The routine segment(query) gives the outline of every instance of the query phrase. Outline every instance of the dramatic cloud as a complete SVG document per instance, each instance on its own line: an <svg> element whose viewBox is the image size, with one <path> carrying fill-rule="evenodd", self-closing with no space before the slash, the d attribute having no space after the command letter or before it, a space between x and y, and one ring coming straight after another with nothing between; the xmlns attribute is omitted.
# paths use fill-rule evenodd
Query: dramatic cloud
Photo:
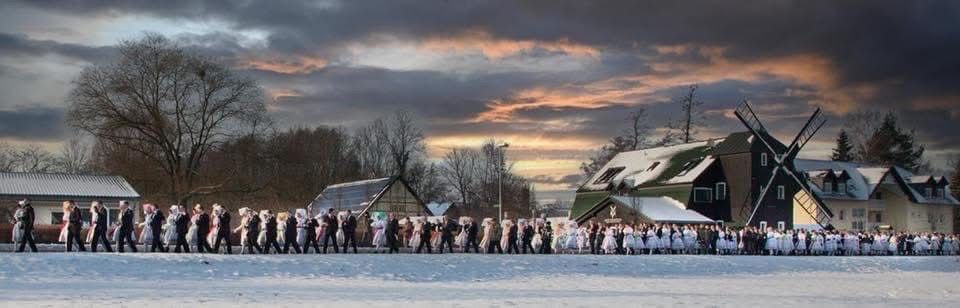
<svg viewBox="0 0 960 308"><path fill-rule="evenodd" d="M79 66L110 60L115 40L137 38L144 30L167 35L194 51L217 58L260 81L270 97L270 111L281 126L330 125L353 128L398 109L412 110L427 130L431 155L438 156L449 147L479 144L491 137L511 141L510 156L518 160L515 168L547 189L567 189L575 181L576 167L590 152L626 127L625 116L638 108L646 108L650 127L658 128L675 117L679 107L673 103L690 84L698 84L707 119L699 137L716 137L744 129L731 114L738 102L748 98L777 137L791 139L815 106L827 110L828 125L802 155L819 158L826 154L845 114L866 109L896 112L928 147L928 157L941 167L945 158L960 152L956 123L960 118L960 33L955 24L960 18L960 1L869 1L847 2L792 1L576 1L572 0L492 1L399 0L393 1L232 1L103 1L7 1L0 5L0 89L11 94L0 100L4 118L31 112L34 121L50 124L46 132L25 132L4 128L2 138L53 139L64 129L39 109L55 114Z"/></svg>

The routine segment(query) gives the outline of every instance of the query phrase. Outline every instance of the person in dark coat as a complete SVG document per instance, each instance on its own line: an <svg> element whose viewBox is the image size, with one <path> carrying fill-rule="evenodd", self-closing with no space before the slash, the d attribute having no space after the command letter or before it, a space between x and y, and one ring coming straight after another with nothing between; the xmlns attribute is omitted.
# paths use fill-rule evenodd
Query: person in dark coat
<svg viewBox="0 0 960 308"><path fill-rule="evenodd" d="M152 238L150 245L150 252L166 252L166 248L163 246L161 232L162 234L162 226L164 223L165 218L161 210L152 204L148 204L146 208L150 208L152 212L148 215L149 221L146 222L150 227Z"/></svg>
<svg viewBox="0 0 960 308"><path fill-rule="evenodd" d="M356 255L357 251L356 235L357 223L357 218L353 215L351 210L347 209L346 214L347 216L342 223L342 228L344 236L343 249L343 253L347 253L348 245L352 245L353 250Z"/></svg>
<svg viewBox="0 0 960 308"><path fill-rule="evenodd" d="M598 254L599 250L598 248L599 246L598 236L600 229L600 225L594 222L595 221L590 221L587 229L590 248L590 254Z"/></svg>
<svg viewBox="0 0 960 308"><path fill-rule="evenodd" d="M102 243L107 252L113 252L107 236L108 224L107 226L108 215L106 210L100 201L94 201L91 205L91 223L93 230L93 236L91 242L91 251L95 253L97 250L98 245Z"/></svg>
<svg viewBox="0 0 960 308"><path fill-rule="evenodd" d="M19 202L19 204L24 212L24 216L22 224L19 226L22 230L22 236L19 242L19 246L16 252L24 252L25 248L28 243L32 252L38 252L33 235L35 216L35 212L29 200L25 199Z"/></svg>
<svg viewBox="0 0 960 308"><path fill-rule="evenodd" d="M119 206L120 213L118 220L120 222L116 232L120 232L118 238L117 244L118 252L122 253L125 252L125 245L129 245L129 246L133 252L138 252L133 236L135 226L134 223L134 211L129 207L129 203L126 201L120 201Z"/></svg>
<svg viewBox="0 0 960 308"><path fill-rule="evenodd" d="M388 247L388 253L399 253L399 232L400 228L399 223L395 216L391 213L388 217L388 221L385 230L386 240Z"/></svg>
<svg viewBox="0 0 960 308"><path fill-rule="evenodd" d="M250 218L247 225L248 235L247 237L248 241L248 246L253 248L257 254L262 254L264 249L259 245L258 240L260 232L261 220L257 214L254 210L250 210L249 214Z"/></svg>
<svg viewBox="0 0 960 308"><path fill-rule="evenodd" d="M209 252L213 252L207 237L210 231L210 216L205 212L201 204L196 204L193 209L195 215L198 215L197 219L195 223L197 228L197 241L196 243L198 252L202 253Z"/></svg>
<svg viewBox="0 0 960 308"><path fill-rule="evenodd" d="M270 254L271 246L278 253L284 252L277 241L278 233L278 221L276 216L270 210L266 210L264 217L261 218L264 219L264 230L265 234L266 242L263 248L265 254ZM289 228L289 224L287 227Z"/></svg>
<svg viewBox="0 0 960 308"><path fill-rule="evenodd" d="M318 245L317 234L316 230L320 225L316 217L312 217L312 212L309 208L305 226L300 226L298 221L298 228L305 228L305 233L306 235L302 253L303 252L305 255L311 246L314 248L316 254L320 254L320 250Z"/></svg>
<svg viewBox="0 0 960 308"><path fill-rule="evenodd" d="M496 219L492 220L493 224L489 227L491 228L489 245L487 249L487 254L492 254L495 252L501 255L503 252L501 244L502 233L502 229L499 222Z"/></svg>
<svg viewBox="0 0 960 308"><path fill-rule="evenodd" d="M428 221L430 220L425 220L422 226L422 230L420 236L420 242L416 250L416 253L421 253L422 248L426 247L427 254L432 254L432 247L431 238L432 232L434 228L433 224Z"/></svg>
<svg viewBox="0 0 960 308"><path fill-rule="evenodd" d="M68 211L68 217L65 227L67 232L66 251L69 252L73 251L73 246L76 245L80 251L86 251L80 234L82 229L82 218L79 210L73 201L66 201L63 206L65 211Z"/></svg>
<svg viewBox="0 0 960 308"><path fill-rule="evenodd" d="M323 240L323 253L326 254L327 252L328 245L331 241L333 246L335 253L339 253L339 248L337 242L336 233L338 229L339 225L338 219L333 208L330 208L327 213L323 218L324 229Z"/></svg>
<svg viewBox="0 0 960 308"><path fill-rule="evenodd" d="M443 249L446 245L450 253L453 253L453 248L454 232L459 229L459 225L455 221L444 216L442 219L443 221L438 228L441 235L441 240L438 249L439 253L443 254Z"/></svg>
<svg viewBox="0 0 960 308"><path fill-rule="evenodd" d="M523 254L527 254L528 248L531 255L536 253L532 245L532 241L535 233L534 229L531 223L527 223L523 224L523 229L520 230L521 233L522 251Z"/></svg>
<svg viewBox="0 0 960 308"><path fill-rule="evenodd" d="M190 217L186 214L186 210L181 206L176 206L176 213L171 213L171 215L175 215L174 222L175 226L176 238L174 253L179 253L182 251L186 253L190 253L189 243L186 237L189 226Z"/></svg>
<svg viewBox="0 0 960 308"><path fill-rule="evenodd" d="M291 246L292 246L295 253L300 254L303 252L299 244L297 240L297 236L298 228L297 220L294 216L287 213L284 222L285 226L284 233L284 238L285 240L282 252L286 254L290 252L289 250Z"/></svg>
<svg viewBox="0 0 960 308"><path fill-rule="evenodd" d="M508 245L507 254L519 254L520 252L518 243L519 229L518 225L512 222L507 230L507 236L508 240L507 247Z"/></svg>
<svg viewBox="0 0 960 308"><path fill-rule="evenodd" d="M217 204L213 204L213 213L216 218L216 238L213 248L214 252L219 252L221 243L224 242L226 247L225 254L232 254L232 245L230 237L231 233L230 225L231 217L227 209Z"/></svg>
<svg viewBox="0 0 960 308"><path fill-rule="evenodd" d="M538 231L541 235L543 243L541 246L541 254L552 254L552 248L551 246L553 233L550 221L546 221L544 225Z"/></svg>
<svg viewBox="0 0 960 308"><path fill-rule="evenodd" d="M463 248L463 252L466 253L472 248L474 251L474 253L479 253L479 243L478 239L479 229L478 225L471 218L464 227L464 231L468 233L467 234L466 242Z"/></svg>

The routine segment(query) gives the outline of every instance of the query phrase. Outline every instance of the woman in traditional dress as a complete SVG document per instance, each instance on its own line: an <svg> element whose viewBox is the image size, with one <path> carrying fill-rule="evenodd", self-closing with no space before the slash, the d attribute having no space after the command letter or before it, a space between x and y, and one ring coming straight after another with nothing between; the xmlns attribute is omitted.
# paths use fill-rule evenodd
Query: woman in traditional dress
<svg viewBox="0 0 960 308"><path fill-rule="evenodd" d="M824 239L822 235L817 232L811 233L810 248L811 254L820 256L823 252L824 248Z"/></svg>
<svg viewBox="0 0 960 308"><path fill-rule="evenodd" d="M644 242L645 232L642 230L640 225L635 225L633 229L634 231L633 235L634 239L634 252L637 254L642 254L646 248L645 241Z"/></svg>
<svg viewBox="0 0 960 308"><path fill-rule="evenodd" d="M675 225L671 230L670 239L671 237L671 249L673 254L681 254L684 249L684 244L681 231Z"/></svg>
<svg viewBox="0 0 960 308"><path fill-rule="evenodd" d="M899 244L899 239L896 233L891 233L888 237L887 247L886 245L887 252L885 252L889 255L897 255L897 248Z"/></svg>
<svg viewBox="0 0 960 308"><path fill-rule="evenodd" d="M872 246L873 254L876 255L885 255L887 251L886 246L888 242L888 236L884 233L879 233L874 235Z"/></svg>
<svg viewBox="0 0 960 308"><path fill-rule="evenodd" d="M163 243L168 247L176 244L176 220L178 213L178 209L176 205L172 205L169 209L168 215L162 227L163 233Z"/></svg>
<svg viewBox="0 0 960 308"><path fill-rule="evenodd" d="M416 219L413 225L413 230L409 242L409 246L415 248L419 246L421 239L421 235L423 231L423 222L421 218L416 218Z"/></svg>
<svg viewBox="0 0 960 308"><path fill-rule="evenodd" d="M657 235L655 230L655 226L648 229L646 233L646 242L645 244L650 254L660 253L661 245L660 239Z"/></svg>
<svg viewBox="0 0 960 308"><path fill-rule="evenodd" d="M669 254L672 247L670 233L670 229L668 225L665 224L660 227L660 248L665 254Z"/></svg>
<svg viewBox="0 0 960 308"><path fill-rule="evenodd" d="M767 227L767 234L766 239L765 248L768 252L769 255L776 255L779 250L780 243L779 242L779 236L780 236L779 232L775 232L772 227Z"/></svg>
<svg viewBox="0 0 960 308"><path fill-rule="evenodd" d="M379 216L375 216L373 221L370 225L373 231L372 245L373 245L375 252L381 252L382 247L386 244L386 240L385 231L386 224L383 219Z"/></svg>
<svg viewBox="0 0 960 308"><path fill-rule="evenodd" d="M493 225L492 218L484 218L481 225L482 231L482 237L479 245L482 251L487 252L490 245L492 241Z"/></svg>
<svg viewBox="0 0 960 308"><path fill-rule="evenodd" d="M12 232L12 238L14 251L18 246L23 237L24 229L24 220L26 219L26 215L25 211L19 202L14 213L14 219L15 221Z"/></svg>
<svg viewBox="0 0 960 308"><path fill-rule="evenodd" d="M615 254L617 246L616 245L615 232L616 234L615 227L612 225L603 230L604 238L601 244L601 248L604 254Z"/></svg>
<svg viewBox="0 0 960 308"><path fill-rule="evenodd" d="M684 226L682 234L683 236L683 242L685 253L690 254L694 253L697 239L697 235L691 226Z"/></svg>
<svg viewBox="0 0 960 308"><path fill-rule="evenodd" d="M278 213L276 218L277 224L277 236L276 240L278 244L283 242L287 247L287 251L285 252L281 249L281 252L286 253L289 253L289 245L286 244L286 235L288 234L287 230L287 223L290 218L290 214L286 211L281 211L283 212Z"/></svg>
<svg viewBox="0 0 960 308"><path fill-rule="evenodd" d="M621 231L623 234L623 247L622 247L626 254L632 255L635 253L636 245L635 231L632 226L628 224L629 225L624 225Z"/></svg>
<svg viewBox="0 0 960 308"><path fill-rule="evenodd" d="M798 255L806 255L807 253L808 245L807 240L808 242L808 236L806 230L799 230L796 235L797 239L795 250Z"/></svg>
<svg viewBox="0 0 960 308"><path fill-rule="evenodd" d="M826 255L831 256L835 255L837 250L837 247L835 235L831 232L824 235L823 234L824 240L824 250Z"/></svg>

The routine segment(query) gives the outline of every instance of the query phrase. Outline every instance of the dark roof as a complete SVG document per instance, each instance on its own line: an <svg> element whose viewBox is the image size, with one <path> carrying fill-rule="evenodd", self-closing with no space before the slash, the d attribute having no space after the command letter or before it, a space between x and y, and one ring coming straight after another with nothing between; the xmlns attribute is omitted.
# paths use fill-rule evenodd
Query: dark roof
<svg viewBox="0 0 960 308"><path fill-rule="evenodd" d="M395 178L391 177L381 178L343 183L327 186L315 199L311 204L311 207L318 209L334 208L340 211L350 210L358 213L366 209L369 204L388 188Z"/></svg>
<svg viewBox="0 0 960 308"><path fill-rule="evenodd" d="M58 197L63 198L76 197L99 198L119 198L138 199L141 195L121 176L109 176L66 174L34 173L22 173L0 172L0 195L20 197Z"/></svg>
<svg viewBox="0 0 960 308"><path fill-rule="evenodd" d="M747 131L742 132L736 132L729 135L721 142L715 146L711 154L714 155L720 155L735 154L751 152L751 149L754 143L758 141L751 132ZM787 146L766 132L761 131L760 133L768 142L772 142L771 147L779 151L783 151Z"/></svg>

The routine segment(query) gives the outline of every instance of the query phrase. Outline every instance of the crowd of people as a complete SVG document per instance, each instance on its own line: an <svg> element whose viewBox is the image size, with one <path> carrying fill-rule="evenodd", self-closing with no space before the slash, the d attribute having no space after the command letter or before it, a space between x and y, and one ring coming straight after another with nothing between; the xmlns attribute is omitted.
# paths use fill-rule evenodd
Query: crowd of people
<svg viewBox="0 0 960 308"><path fill-rule="evenodd" d="M153 204L142 204L144 220L138 223L133 208L126 202L120 202L116 222L110 227L105 207L98 201L89 205L90 221L84 240L81 210L74 201L64 201L60 239L66 251L86 251L86 242L94 253L100 248L113 253L111 242L117 244L117 252L133 251L168 252L181 253L233 253L232 234L239 234L239 252L243 254L287 254L326 253L331 246L334 253L358 252L358 227L369 230L370 238L362 240L376 253L398 253L405 247L416 253L447 253L530 254L576 253L636 255L645 254L793 255L956 255L960 249L957 235L932 232L911 233L890 231L784 230L750 227L736 229L717 225L640 224L609 224L591 221L581 226L570 220L555 228L543 218L496 221L486 217L478 223L469 217L409 217L399 218L392 214L359 219L350 211L337 212L332 208L315 216L307 209L276 213L269 210L258 211L245 207L237 211L238 227L231 229L231 212L219 204L212 205L209 214L200 203L189 209L179 205L170 206L165 217L162 210ZM34 211L28 200L20 201L14 214L13 240L18 253L28 247L37 252L33 233Z"/></svg>

